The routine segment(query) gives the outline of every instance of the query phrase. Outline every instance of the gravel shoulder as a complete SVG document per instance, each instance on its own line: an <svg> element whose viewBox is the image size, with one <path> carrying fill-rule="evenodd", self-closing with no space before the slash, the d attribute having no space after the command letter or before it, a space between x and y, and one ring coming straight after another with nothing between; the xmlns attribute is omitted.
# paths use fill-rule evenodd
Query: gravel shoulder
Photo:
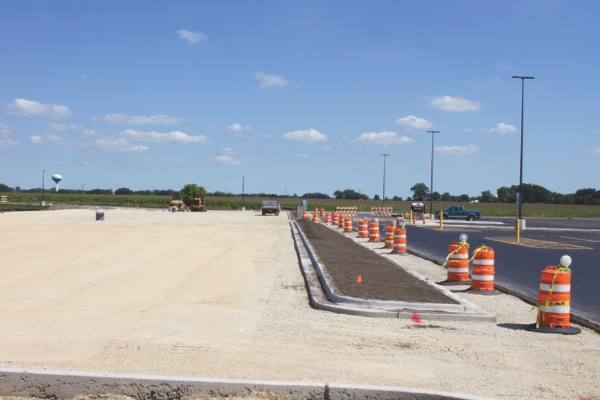
<svg viewBox="0 0 600 400"><path fill-rule="evenodd" d="M0 268L0 314L3 318L0 333L0 367L255 380L321 382L411 387L505 399L600 399L600 335L583 327L581 334L569 336L528 332L522 327L535 321L536 312L531 306L510 295L485 296L461 293L467 300L496 315L497 323L482 321L440 321L418 324L410 320L365 318L311 309L286 215L264 217L253 211L210 211L206 213L177 213L131 209L106 209L106 220L95 222L93 210L72 210L0 214L0 244L4 258ZM402 264L434 281L445 280L445 270L434 264L407 254ZM382 244L371 244L374 250Z"/></svg>

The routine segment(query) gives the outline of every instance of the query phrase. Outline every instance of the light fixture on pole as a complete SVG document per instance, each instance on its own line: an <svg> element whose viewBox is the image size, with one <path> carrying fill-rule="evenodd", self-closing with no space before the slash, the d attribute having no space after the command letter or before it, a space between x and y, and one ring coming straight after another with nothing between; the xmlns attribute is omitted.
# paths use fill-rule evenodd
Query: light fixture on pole
<svg viewBox="0 0 600 400"><path fill-rule="evenodd" d="M431 161L430 182L430 209L429 211L432 216L433 214L433 177L434 155L434 135L435 133L439 133L441 131L433 130L426 131L432 134L432 138L431 157Z"/></svg>
<svg viewBox="0 0 600 400"><path fill-rule="evenodd" d="M385 181L386 163L386 157L390 155L388 154L381 154L384 160L383 179L383 194L382 205L385 205Z"/></svg>
<svg viewBox="0 0 600 400"><path fill-rule="evenodd" d="M520 227L522 219L522 209L523 187L523 144L524 110L524 81L527 79L535 79L534 77L528 76L513 76L510 78L521 79L522 83L521 121L520 140L520 170L519 187L518 210L517 232L516 241L519 241L520 235Z"/></svg>

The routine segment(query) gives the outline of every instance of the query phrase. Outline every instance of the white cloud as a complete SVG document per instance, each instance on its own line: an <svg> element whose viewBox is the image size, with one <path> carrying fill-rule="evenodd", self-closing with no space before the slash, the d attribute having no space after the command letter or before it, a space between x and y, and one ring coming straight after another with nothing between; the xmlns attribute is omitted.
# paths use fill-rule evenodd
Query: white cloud
<svg viewBox="0 0 600 400"><path fill-rule="evenodd" d="M145 132L137 131L132 129L128 129L123 131L122 135L127 138L136 141L146 142L165 143L167 142L189 144L210 144L210 140L204 135L198 135L192 136L179 131L174 131L166 133L156 132L155 131Z"/></svg>
<svg viewBox="0 0 600 400"><path fill-rule="evenodd" d="M321 133L316 130L312 128L308 130L301 130L288 132L283 135L284 139L293 141L310 142L322 142L327 141L326 135Z"/></svg>
<svg viewBox="0 0 600 400"><path fill-rule="evenodd" d="M404 136L398 136L395 132L391 131L385 131L381 132L374 132L364 133L359 136L355 141L360 143L371 144L375 144L387 146L397 144L404 144L414 142L415 140L411 138Z"/></svg>
<svg viewBox="0 0 600 400"><path fill-rule="evenodd" d="M221 154L223 155L220 155L209 158L209 162L210 161L221 164L228 165L233 165L240 164L240 162L236 160L231 156L226 154Z"/></svg>
<svg viewBox="0 0 600 400"><path fill-rule="evenodd" d="M37 135L33 135L31 136L30 137L30 141L34 144L54 144L58 145L67 146L71 144L71 143L56 135L47 135L41 136Z"/></svg>
<svg viewBox="0 0 600 400"><path fill-rule="evenodd" d="M133 116L116 113L117 114L108 114L102 117L95 117L91 119L96 122L103 122L119 124L129 124L133 125L154 124L158 125L177 124L187 122L188 120L184 118L170 117L162 114L147 116Z"/></svg>
<svg viewBox="0 0 600 400"><path fill-rule="evenodd" d="M206 41L208 40L207 36L199 32L193 32L185 29L181 29L177 31L177 32L180 38L188 41L189 43L194 44Z"/></svg>
<svg viewBox="0 0 600 400"><path fill-rule="evenodd" d="M410 115L409 116L397 119L396 123L405 127L406 128L416 130L425 130L433 128L433 124L425 119Z"/></svg>
<svg viewBox="0 0 600 400"><path fill-rule="evenodd" d="M13 134L13 133L12 129L7 126L3 125L0 125L0 136L9 136Z"/></svg>
<svg viewBox="0 0 600 400"><path fill-rule="evenodd" d="M238 123L235 123L228 126L227 129L233 132L241 132L246 131L250 131L253 129L248 125L242 125Z"/></svg>
<svg viewBox="0 0 600 400"><path fill-rule="evenodd" d="M255 74L255 78L260 81L259 87L264 88L284 86L290 83L281 76L272 74L268 74L261 72Z"/></svg>
<svg viewBox="0 0 600 400"><path fill-rule="evenodd" d="M484 129L483 131L486 133L499 134L503 135L504 134L508 134L516 132L518 132L517 128L509 124L502 123L498 123L496 127L494 128Z"/></svg>
<svg viewBox="0 0 600 400"><path fill-rule="evenodd" d="M297 156L295 157L303 158L307 158L310 156L306 153L299 153L295 155Z"/></svg>
<svg viewBox="0 0 600 400"><path fill-rule="evenodd" d="M7 140L0 140L0 148L9 148L18 145L19 143L20 142L9 139L5 139Z"/></svg>
<svg viewBox="0 0 600 400"><path fill-rule="evenodd" d="M476 153L480 151L479 147L475 145L468 145L464 146L444 146L435 148L435 152L438 154L456 156L460 156L472 154Z"/></svg>
<svg viewBox="0 0 600 400"><path fill-rule="evenodd" d="M443 110L455 112L476 111L481 108L480 103L476 101L463 98L459 96L455 97L449 96L444 96L442 97L436 97L432 99L430 104L434 107Z"/></svg>
<svg viewBox="0 0 600 400"><path fill-rule="evenodd" d="M47 116L51 118L71 118L72 114L68 107L63 105L57 105L45 104L34 101L23 99L15 99L13 102L5 107L6 111L11 115L32 116Z"/></svg>
<svg viewBox="0 0 600 400"><path fill-rule="evenodd" d="M591 147L593 148L588 149L592 152L596 154L600 154L600 147Z"/></svg>
<svg viewBox="0 0 600 400"><path fill-rule="evenodd" d="M144 152L148 150L148 147L143 145L135 145L131 143L125 138L99 138L91 142L91 147L96 147L106 151L134 152Z"/></svg>

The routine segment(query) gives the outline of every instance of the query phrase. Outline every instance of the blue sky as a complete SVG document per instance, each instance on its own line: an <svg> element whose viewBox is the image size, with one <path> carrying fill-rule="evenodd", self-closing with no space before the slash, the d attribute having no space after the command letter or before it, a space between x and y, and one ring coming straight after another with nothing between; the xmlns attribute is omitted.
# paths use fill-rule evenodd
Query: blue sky
<svg viewBox="0 0 600 400"><path fill-rule="evenodd" d="M525 82L524 155L523 180L560 193L572 193L581 188L599 188L600 152L599 83L600 1L509 0L487 1L321 1L148 1L51 1L3 0L0 9L0 183L26 189L52 185L51 174L62 174L61 188L108 189L178 189L188 182L202 185L209 191L241 193L243 180L246 193L300 194L352 189L371 196L382 195L384 162L386 197L410 196L410 187L421 181L430 186L431 130L435 130L434 191L474 195L519 183L521 81L510 76L535 76Z"/></svg>

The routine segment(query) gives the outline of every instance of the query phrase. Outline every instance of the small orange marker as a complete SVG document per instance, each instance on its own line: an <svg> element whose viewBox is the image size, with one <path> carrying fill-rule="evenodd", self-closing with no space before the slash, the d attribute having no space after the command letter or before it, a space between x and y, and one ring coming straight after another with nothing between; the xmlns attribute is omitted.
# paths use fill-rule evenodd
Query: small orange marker
<svg viewBox="0 0 600 400"><path fill-rule="evenodd" d="M419 314L414 313L411 318L412 323L421 324L423 323L418 315Z"/></svg>
<svg viewBox="0 0 600 400"><path fill-rule="evenodd" d="M362 281L362 275L359 275L357 278L356 282L359 283L363 282Z"/></svg>

